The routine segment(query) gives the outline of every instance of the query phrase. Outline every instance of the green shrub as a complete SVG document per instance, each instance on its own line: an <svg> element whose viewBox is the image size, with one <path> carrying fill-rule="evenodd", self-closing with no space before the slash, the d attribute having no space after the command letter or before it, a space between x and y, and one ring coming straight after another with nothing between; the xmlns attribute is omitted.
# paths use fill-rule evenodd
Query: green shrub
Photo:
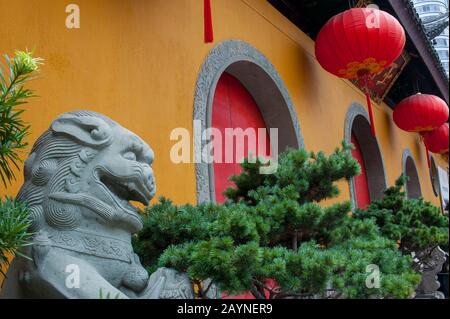
<svg viewBox="0 0 450 319"><path fill-rule="evenodd" d="M31 223L29 219L29 213L25 204L16 200L9 198L5 198L4 200L0 199L0 266L9 266L9 259L15 255L19 255L26 258L19 250L29 245L29 238L32 234L28 230ZM0 273L5 277L5 273L0 269Z"/></svg>
<svg viewBox="0 0 450 319"><path fill-rule="evenodd" d="M384 236L391 239L399 242L401 250L406 253L415 252L438 245L447 245L449 237L449 221L448 216L443 215L438 207L433 206L432 204L421 199L408 199L403 191L406 181L406 177L402 176L396 182L395 186L390 187L385 192L385 196L381 199L373 202L364 210L357 210L355 217L361 219L372 219L380 228Z"/></svg>
<svg viewBox="0 0 450 319"><path fill-rule="evenodd" d="M338 195L339 191L335 183L342 179L348 179L359 173L359 166L350 153L351 146L344 143L342 148L336 149L329 157L321 152L317 154L301 150L290 150L280 155L278 170L272 175L259 175L260 161L251 164L247 158L242 165L243 173L231 178L237 188L229 188L225 193L229 200L225 205L209 204L176 206L166 199L147 209L143 229L134 239L135 250L141 256L143 263L152 272L158 267L170 267L188 273L191 279L196 281L210 278L221 290L229 294L237 294L249 291L257 298L305 298L323 295L331 287L335 296L347 298L366 298L370 297L403 298L410 297L421 278L411 267L411 258L401 255L394 241L382 237L377 225L371 219L359 220L351 217L351 203L345 202L325 207L318 204L322 201ZM368 288L366 284L368 265L377 265L381 271L379 288ZM276 288L267 284L269 278L277 283Z"/></svg>

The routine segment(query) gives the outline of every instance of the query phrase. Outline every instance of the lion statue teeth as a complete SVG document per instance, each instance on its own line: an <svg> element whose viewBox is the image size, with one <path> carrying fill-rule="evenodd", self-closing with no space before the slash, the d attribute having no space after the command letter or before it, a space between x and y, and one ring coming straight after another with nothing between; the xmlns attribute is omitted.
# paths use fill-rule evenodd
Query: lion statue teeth
<svg viewBox="0 0 450 319"><path fill-rule="evenodd" d="M33 259L16 258L8 271L7 278L0 293L2 298L99 298L102 292L118 298L193 298L194 294L187 275L163 267L150 276L142 266L131 245L131 236L143 227L138 211L129 201L137 201L147 206L155 194L156 186L152 166L154 154L151 148L139 137L104 115L89 111L76 111L62 114L53 121L49 129L36 141L26 162L24 171L25 181L17 198L28 203L32 223L31 230L35 233L32 244L25 253Z"/></svg>

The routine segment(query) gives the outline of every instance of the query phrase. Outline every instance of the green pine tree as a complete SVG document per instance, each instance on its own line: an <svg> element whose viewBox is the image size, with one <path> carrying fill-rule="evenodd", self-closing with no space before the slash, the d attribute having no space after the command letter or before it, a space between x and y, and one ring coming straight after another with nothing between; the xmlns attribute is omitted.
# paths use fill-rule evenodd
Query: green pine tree
<svg viewBox="0 0 450 319"><path fill-rule="evenodd" d="M357 210L355 216L360 219L370 219L374 220L381 230L384 236L398 242L403 253L417 252L438 245L448 245L449 235L449 221L448 216L443 215L439 208L421 199L407 199L404 189L408 177L402 176L396 181L395 186L390 187L385 191L385 195L382 199L372 202L366 210Z"/></svg>
<svg viewBox="0 0 450 319"><path fill-rule="evenodd" d="M323 207L320 202L338 195L337 181L350 178L360 173L360 167L350 154L351 146L345 143L330 155L291 149L279 156L279 169L272 175L261 175L258 170L263 164L259 160L253 163L247 158L242 165L243 171L240 175L230 177L236 186L224 192L229 199L224 205L211 204L174 206L168 199L161 199L160 203L148 208L142 232L135 238L135 248L150 271L162 266L174 268L187 273L194 282L210 278L224 292L232 295L249 291L257 298L302 298L325 297L328 290L334 297L351 298L386 297L405 298L411 295L421 278L411 269L411 258L401 255L394 241L384 238L373 220L352 218L350 201ZM368 267L375 265L380 270L379 285L367 285ZM203 297L209 288L204 286Z"/></svg>

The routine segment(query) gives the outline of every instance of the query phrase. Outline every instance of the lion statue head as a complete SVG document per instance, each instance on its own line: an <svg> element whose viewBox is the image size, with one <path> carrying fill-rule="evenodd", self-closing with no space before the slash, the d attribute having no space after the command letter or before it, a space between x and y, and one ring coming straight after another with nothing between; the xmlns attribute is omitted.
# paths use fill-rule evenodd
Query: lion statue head
<svg viewBox="0 0 450 319"><path fill-rule="evenodd" d="M31 212L32 230L36 231L48 229L71 230L79 228L92 228L92 224L120 229L126 233L135 233L143 227L137 210L129 201L135 201L147 205L154 195L156 187L152 166L154 155L153 151L141 138L105 116L91 111L76 111L62 114L55 119L48 130L39 137L25 163L25 182L18 195L19 200L26 201Z"/></svg>

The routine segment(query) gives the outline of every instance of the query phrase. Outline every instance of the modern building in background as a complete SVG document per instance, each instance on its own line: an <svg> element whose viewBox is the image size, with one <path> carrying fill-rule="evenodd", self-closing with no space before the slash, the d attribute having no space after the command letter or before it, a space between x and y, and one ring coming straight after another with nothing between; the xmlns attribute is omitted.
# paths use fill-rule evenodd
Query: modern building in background
<svg viewBox="0 0 450 319"><path fill-rule="evenodd" d="M424 25L428 37L430 38L446 72L447 76L449 76L449 0L413 0L412 1L417 12Z"/></svg>

